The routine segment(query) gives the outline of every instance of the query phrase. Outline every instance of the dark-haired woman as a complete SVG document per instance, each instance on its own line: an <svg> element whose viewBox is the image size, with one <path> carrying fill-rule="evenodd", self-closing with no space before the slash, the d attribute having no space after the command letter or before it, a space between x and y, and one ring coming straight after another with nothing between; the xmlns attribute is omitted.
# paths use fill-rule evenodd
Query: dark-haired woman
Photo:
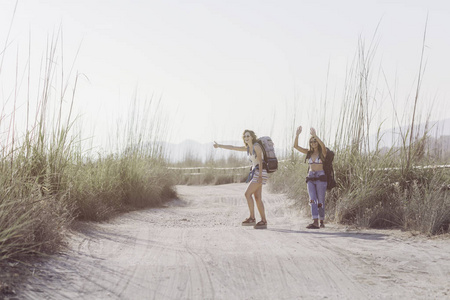
<svg viewBox="0 0 450 300"><path fill-rule="evenodd" d="M303 148L298 145L298 138L303 128L299 126L296 133L294 144L294 148L304 154L305 154L309 165L309 170L307 178L306 176L307 188L309 194L312 218L313 222L306 227L309 229L318 229L321 227L325 227L324 223L325 211L325 197L327 186L327 182L323 166L326 156L326 148L324 144L317 136L314 128L310 129L311 136L309 140L309 149ZM318 223L320 218L320 224Z"/></svg>
<svg viewBox="0 0 450 300"><path fill-rule="evenodd" d="M242 136L245 146L240 146L222 145L214 142L214 148L220 148L237 151L246 151L252 164L252 169L246 182L250 182L246 190L245 195L251 216L242 222L242 226L254 226L255 229L267 229L267 221L266 219L264 205L262 201L262 186L267 182L267 172L263 166L263 152L260 144L256 142L257 138L255 132L250 130L245 130ZM255 202L262 220L256 224L254 203Z"/></svg>

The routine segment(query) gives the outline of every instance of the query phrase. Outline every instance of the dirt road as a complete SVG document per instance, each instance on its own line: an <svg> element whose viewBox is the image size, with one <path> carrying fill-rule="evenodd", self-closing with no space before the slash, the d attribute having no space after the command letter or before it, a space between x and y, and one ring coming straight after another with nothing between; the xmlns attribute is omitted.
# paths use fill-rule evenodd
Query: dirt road
<svg viewBox="0 0 450 300"><path fill-rule="evenodd" d="M130 213L105 224L90 225L70 237L70 250L43 265L43 270L32 278L20 296L25 299L388 299L450 298L450 239L446 238L429 239L398 231L348 230L343 226L328 224L327 228L318 230L305 230L309 220L290 207L291 202L284 195L269 194L265 189L263 195L267 212L268 230L260 230L240 226L248 211L243 195L245 184L231 184L219 186L177 186L180 200L174 200L165 207Z"/></svg>

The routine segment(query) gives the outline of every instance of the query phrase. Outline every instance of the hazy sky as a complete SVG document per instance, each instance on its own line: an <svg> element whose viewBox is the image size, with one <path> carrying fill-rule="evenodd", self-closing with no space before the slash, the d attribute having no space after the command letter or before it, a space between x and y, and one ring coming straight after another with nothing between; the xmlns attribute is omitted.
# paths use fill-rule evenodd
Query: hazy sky
<svg viewBox="0 0 450 300"><path fill-rule="evenodd" d="M323 134L331 124L321 125L322 120L331 120L338 111L343 95L345 77L358 49L358 41L363 40L368 48L375 34L376 49L373 66L379 76L375 83L381 92L374 103L375 122L385 122L387 127L392 126L392 108L409 110L418 73L426 20L428 15L425 55L426 69L422 88L423 104L435 102L432 119L450 118L450 0L360 1L313 0L309 1L203 0L198 1L150 0L46 0L19 0L8 41L7 54L0 74L3 104L13 88L7 84L15 76L17 67L20 73L27 58L18 54L31 49L32 62L39 67L39 57L43 55L48 39L61 27L63 38L64 64L67 72L80 48L73 70L82 74L77 85L75 112L81 116L83 130L94 136L95 144L104 144L107 136L112 136L118 120L127 120L126 111L135 97L139 102L151 98L160 100L165 114L169 119L170 140L176 143L189 138L202 142L237 140L245 128L254 129L258 135L271 135L283 143L290 138L293 118L304 127L319 127ZM16 1L3 0L0 5L0 43L6 42ZM329 118L320 108L320 101L327 101ZM396 105L387 96L387 89L395 93Z"/></svg>

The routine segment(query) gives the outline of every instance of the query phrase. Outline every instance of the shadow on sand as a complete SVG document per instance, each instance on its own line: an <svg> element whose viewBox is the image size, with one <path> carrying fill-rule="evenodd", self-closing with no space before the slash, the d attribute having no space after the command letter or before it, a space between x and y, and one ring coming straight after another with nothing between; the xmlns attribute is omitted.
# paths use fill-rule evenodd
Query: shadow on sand
<svg viewBox="0 0 450 300"><path fill-rule="evenodd" d="M332 238L354 238L366 240L384 240L388 236L387 234L373 233L349 232L329 232L321 230L314 229L310 230L297 230L285 229L269 228L266 230L283 233L304 234L313 234L321 237Z"/></svg>

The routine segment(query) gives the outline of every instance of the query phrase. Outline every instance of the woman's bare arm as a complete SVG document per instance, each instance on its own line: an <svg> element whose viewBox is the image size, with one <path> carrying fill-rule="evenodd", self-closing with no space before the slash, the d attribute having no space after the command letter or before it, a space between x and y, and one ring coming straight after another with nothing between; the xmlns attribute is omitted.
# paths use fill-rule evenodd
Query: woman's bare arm
<svg viewBox="0 0 450 300"><path fill-rule="evenodd" d="M256 153L256 159L257 157L260 172L260 176L258 178L258 184L262 184L262 180L263 162L263 154L262 149L260 145L261 144L254 144L254 149Z"/></svg>
<svg viewBox="0 0 450 300"><path fill-rule="evenodd" d="M301 133L302 129L302 128L303 127L299 126L296 132L296 135L294 143L294 148L302 153L307 154L308 151L309 150L299 146L298 143L299 134Z"/></svg>
<svg viewBox="0 0 450 300"><path fill-rule="evenodd" d="M247 151L247 148L244 146L240 146L226 145L218 144L218 143L214 141L214 148L220 148L229 150L238 151Z"/></svg>
<svg viewBox="0 0 450 300"><path fill-rule="evenodd" d="M324 143L316 134L316 130L313 128L310 129L311 134L318 142L321 147L322 151L322 154L325 159L326 156L326 147Z"/></svg>

